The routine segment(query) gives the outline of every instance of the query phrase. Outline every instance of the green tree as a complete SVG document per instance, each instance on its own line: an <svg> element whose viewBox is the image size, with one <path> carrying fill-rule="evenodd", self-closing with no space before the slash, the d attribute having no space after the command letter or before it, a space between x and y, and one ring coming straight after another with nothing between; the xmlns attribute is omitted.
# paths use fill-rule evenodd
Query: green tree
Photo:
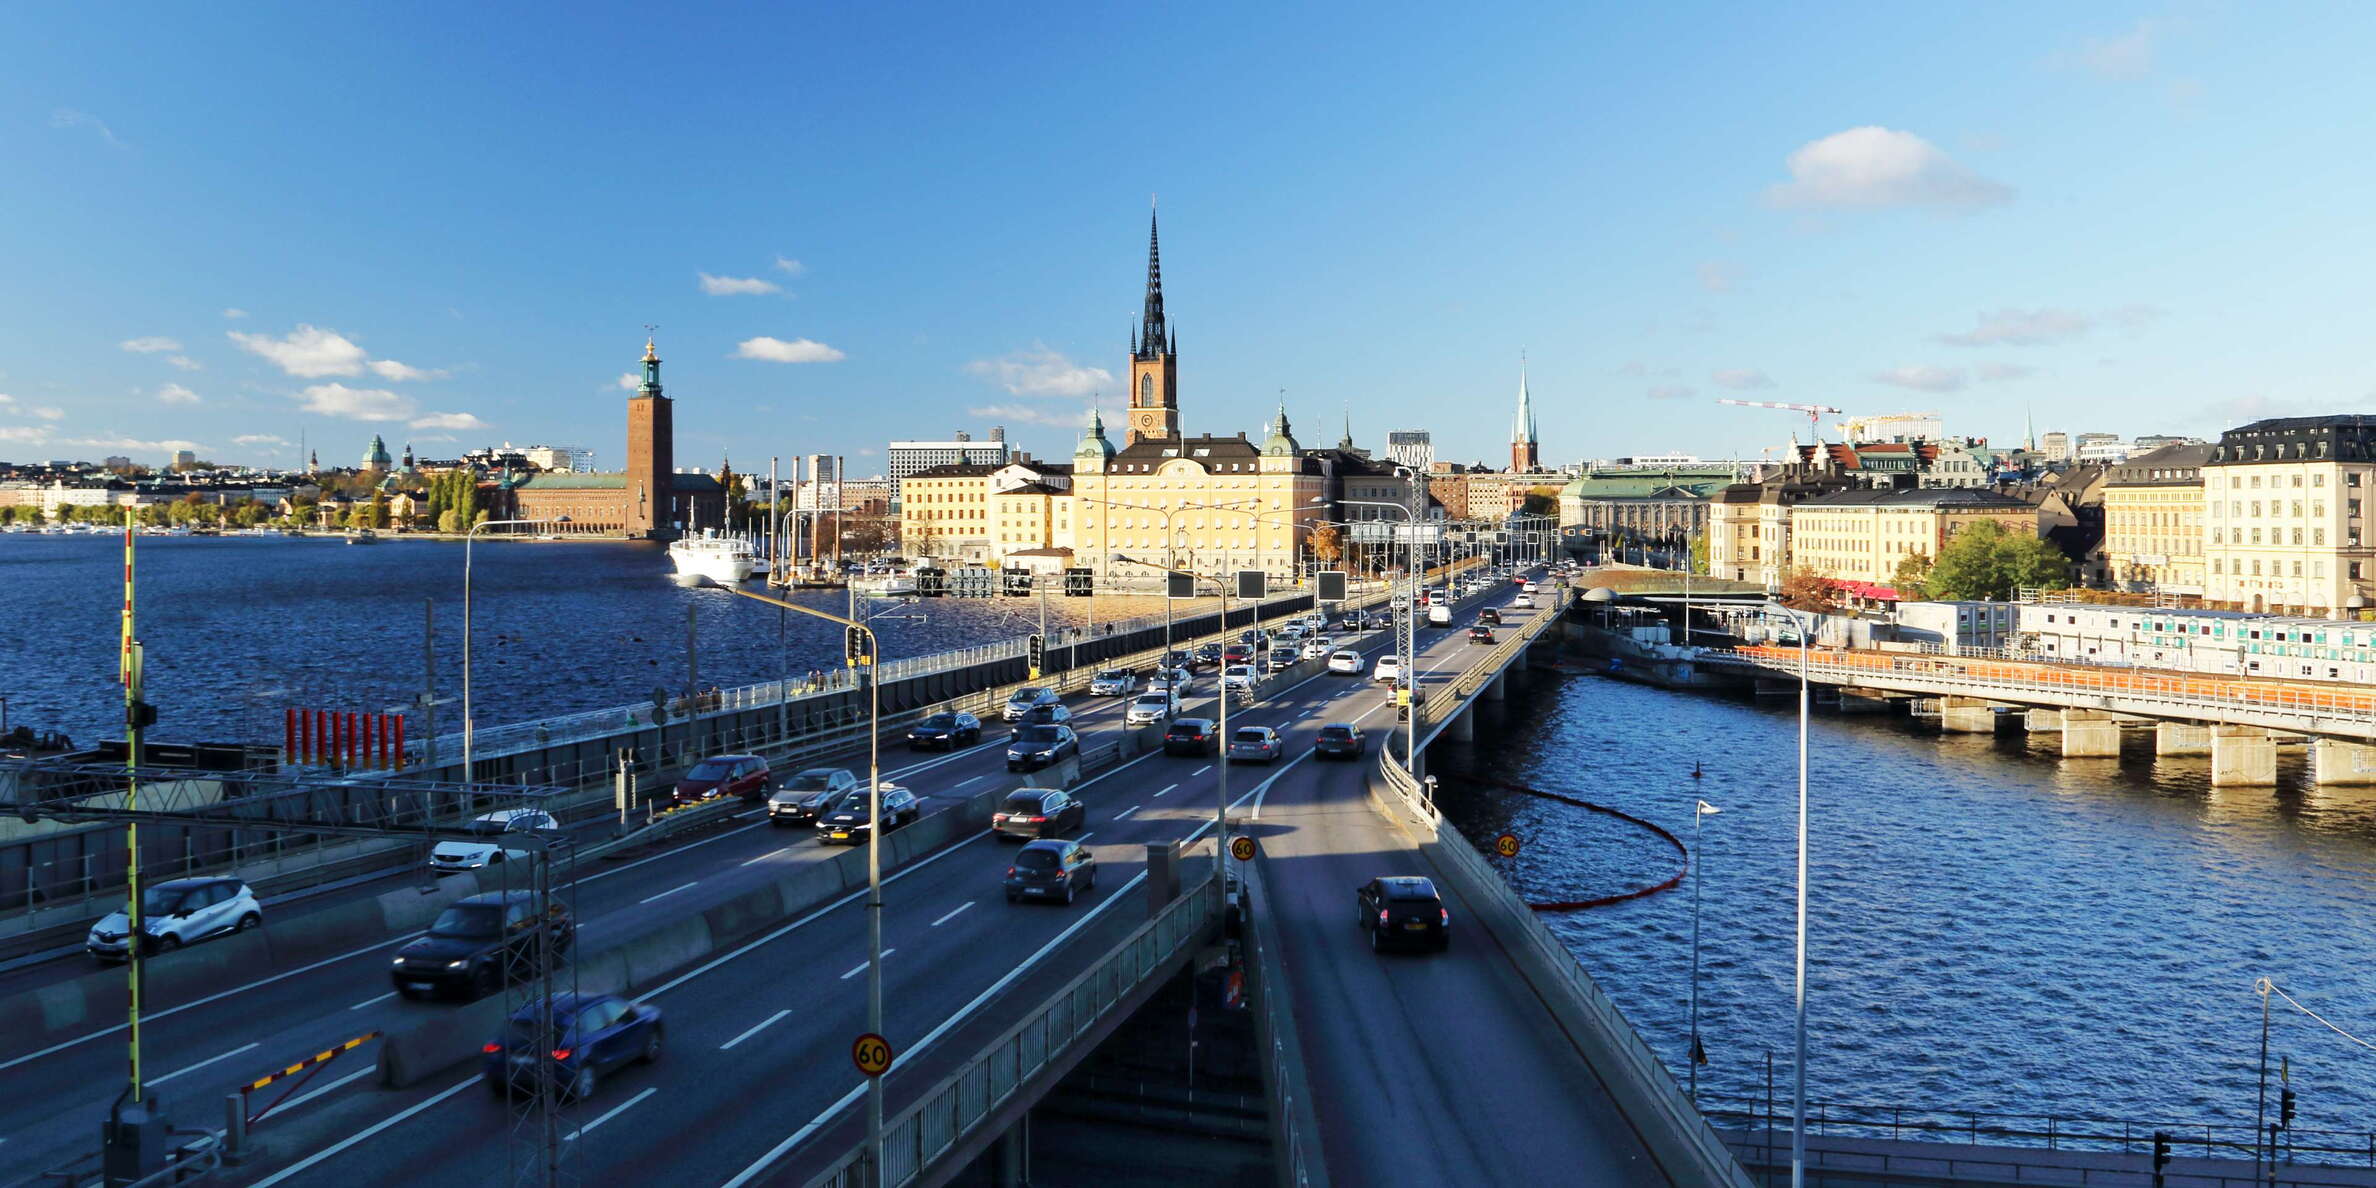
<svg viewBox="0 0 2376 1188"><path fill-rule="evenodd" d="M1934 566L1929 554L1916 553L1902 558L1894 570L1891 583L1901 594L1916 598L1929 598L1928 590Z"/></svg>
<svg viewBox="0 0 2376 1188"><path fill-rule="evenodd" d="M389 516L386 497L384 491L374 488L368 510L368 526L376 530L388 528L388 516Z"/></svg>
<svg viewBox="0 0 2376 1188"><path fill-rule="evenodd" d="M1960 529L1943 547L1926 586L1930 597L1951 600L2001 600L2011 598L2020 587L2056 587L2068 582L2071 570L2067 559L2054 545L2034 534L2010 531L1999 521L1983 520Z"/></svg>
<svg viewBox="0 0 2376 1188"><path fill-rule="evenodd" d="M437 521L438 531L448 534L456 534L464 530L461 521L461 514L458 510L450 508L441 513Z"/></svg>
<svg viewBox="0 0 2376 1188"><path fill-rule="evenodd" d="M1710 572L1710 543L1708 535L1704 532L1691 535L1688 554L1689 558L1688 572L1697 575L1704 575Z"/></svg>

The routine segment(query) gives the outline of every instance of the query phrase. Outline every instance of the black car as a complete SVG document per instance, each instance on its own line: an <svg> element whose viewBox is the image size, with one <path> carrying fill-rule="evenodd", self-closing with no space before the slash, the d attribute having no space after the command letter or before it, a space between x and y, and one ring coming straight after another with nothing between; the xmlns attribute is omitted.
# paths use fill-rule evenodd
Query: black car
<svg viewBox="0 0 2376 1188"><path fill-rule="evenodd" d="M1012 904L1026 898L1055 900L1070 905L1077 895L1095 889L1096 861L1087 848L1076 842L1061 840L1035 840L1025 844L1007 870L1004 882L1007 901Z"/></svg>
<svg viewBox="0 0 2376 1188"><path fill-rule="evenodd" d="M1418 876L1383 876L1362 885L1357 892L1361 927L1369 932L1372 950L1380 950L1399 945L1419 945L1443 952L1449 945L1449 913L1431 880Z"/></svg>
<svg viewBox="0 0 2376 1188"><path fill-rule="evenodd" d="M1085 804L1063 789L1024 788L1011 792L992 817L992 830L1001 840L1054 838L1065 833L1077 831L1085 825Z"/></svg>
<svg viewBox="0 0 2376 1188"><path fill-rule="evenodd" d="M912 750L938 749L947 750L978 743L982 740L982 724L976 715L962 712L945 712L929 716L909 729L906 736L908 747Z"/></svg>
<svg viewBox="0 0 2376 1188"><path fill-rule="evenodd" d="M1159 670L1175 668L1193 670L1200 661L1199 653L1182 650L1173 650L1166 653L1163 663L1158 666Z"/></svg>
<svg viewBox="0 0 2376 1188"><path fill-rule="evenodd" d="M1017 729L1007 751L1007 767L1009 771L1034 771L1057 763L1068 757L1077 757L1079 753L1078 737L1070 726L1059 724L1026 724Z"/></svg>
<svg viewBox="0 0 2376 1188"><path fill-rule="evenodd" d="M1340 629L1349 632L1360 632L1367 629L1368 621L1365 615L1357 611L1345 614L1340 621Z"/></svg>
<svg viewBox="0 0 2376 1188"><path fill-rule="evenodd" d="M659 1059L664 1041L664 1021L658 1008L614 995L571 992L552 995L549 1015L550 1031L545 1026L548 1017L542 1003L533 1001L513 1014L502 1031L482 1047L482 1082L497 1095L537 1092L540 1079L580 1103L591 1097L604 1073L631 1062L651 1063Z"/></svg>
<svg viewBox="0 0 2376 1188"><path fill-rule="evenodd" d="M1501 625L1502 619L1500 612L1497 608L1488 607L1478 611L1478 623L1482 625L1493 626Z"/></svg>
<svg viewBox="0 0 2376 1188"><path fill-rule="evenodd" d="M1468 641L1472 644L1492 644L1496 642L1495 635L1491 627L1480 623L1471 627L1468 632Z"/></svg>
<svg viewBox="0 0 2376 1188"><path fill-rule="evenodd" d="M1070 707L1060 703L1039 706L1032 710L1025 719L1026 723L1044 725L1068 724L1074 716Z"/></svg>
<svg viewBox="0 0 2376 1188"><path fill-rule="evenodd" d="M1181 756L1201 756L1213 754L1218 746L1218 730L1213 720L1200 718L1175 718L1164 734L1164 747L1166 755Z"/></svg>
<svg viewBox="0 0 2376 1188"><path fill-rule="evenodd" d="M1364 749L1364 737L1359 726L1347 723L1331 723L1323 726L1316 736L1313 753L1319 758L1360 758Z"/></svg>
<svg viewBox="0 0 2376 1188"><path fill-rule="evenodd" d="M1196 665L1208 667L1216 665L1220 662L1223 648L1218 643L1208 643L1199 646L1193 651L1192 655Z"/></svg>
<svg viewBox="0 0 2376 1188"><path fill-rule="evenodd" d="M846 794L835 808L819 817L816 827L818 839L823 844L849 843L857 844L866 840L869 832L869 792L862 788ZM885 783L879 786L882 817L888 830L917 820L921 814L921 803L913 792L901 786Z"/></svg>
<svg viewBox="0 0 2376 1188"><path fill-rule="evenodd" d="M461 899L444 908L425 935L402 946L394 956L391 974L397 993L407 999L458 992L474 998L498 993L510 980L533 977L538 964L540 942L549 946L549 956L555 959L567 951L575 931L569 909L556 901L540 914L533 891L487 892Z"/></svg>

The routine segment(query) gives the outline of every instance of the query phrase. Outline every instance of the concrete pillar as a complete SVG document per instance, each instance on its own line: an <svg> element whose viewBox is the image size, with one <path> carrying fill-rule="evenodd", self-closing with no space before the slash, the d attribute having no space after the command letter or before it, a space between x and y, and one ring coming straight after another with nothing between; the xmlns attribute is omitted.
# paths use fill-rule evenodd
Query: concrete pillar
<svg viewBox="0 0 2376 1188"><path fill-rule="evenodd" d="M1992 703L1985 700L1957 697L1946 697L1941 700L1940 719L1942 731L1948 733L1970 733L1993 734L1996 729L1997 715Z"/></svg>
<svg viewBox="0 0 2376 1188"><path fill-rule="evenodd" d="M2211 782L2213 786L2267 787L2276 784L2276 742L2266 730L2255 727L2220 725L2212 728L2211 766Z"/></svg>
<svg viewBox="0 0 2376 1188"><path fill-rule="evenodd" d="M2089 757L2118 757L2120 752L2120 727L2118 721L2098 711L2065 709L2062 713L2061 753L2066 758Z"/></svg>
<svg viewBox="0 0 2376 1188"><path fill-rule="evenodd" d="M1481 693L1483 699L1498 702L1506 701L1507 692L1505 687L1508 676L1506 672L1497 675L1487 682Z"/></svg>
<svg viewBox="0 0 2376 1188"><path fill-rule="evenodd" d="M1796 697L1799 692L1799 682L1794 679L1785 681L1762 678L1754 680L1754 695L1761 697Z"/></svg>
<svg viewBox="0 0 2376 1188"><path fill-rule="evenodd" d="M2055 710L2030 709L2024 712L2024 725L2027 733L2038 734L2060 733L2063 729L2064 712Z"/></svg>
<svg viewBox="0 0 2376 1188"><path fill-rule="evenodd" d="M1888 712L1891 703L1882 693L1873 690L1854 688L1841 688L1837 698L1837 710L1844 714L1867 714Z"/></svg>
<svg viewBox="0 0 2376 1188"><path fill-rule="evenodd" d="M2328 786L2357 785L2376 785L2376 746L2321 738L2311 740L2312 773L2316 783Z"/></svg>
<svg viewBox="0 0 2376 1188"><path fill-rule="evenodd" d="M1464 706L1455 712L1451 719L1446 723L1446 737L1454 741L1465 742L1473 741L1475 734L1475 713L1473 704Z"/></svg>
<svg viewBox="0 0 2376 1188"><path fill-rule="evenodd" d="M1010 1129L993 1141L993 1165L990 1169L993 1188L1025 1188L1030 1182L1030 1111L1026 1110Z"/></svg>
<svg viewBox="0 0 2376 1188"><path fill-rule="evenodd" d="M1179 868L1180 847L1178 842L1147 844L1147 867L1148 919L1157 918L1179 894L1181 881Z"/></svg>
<svg viewBox="0 0 2376 1188"><path fill-rule="evenodd" d="M2155 752L2157 756L2209 756L2212 752L2211 727L2185 723L2163 722L2157 725L2155 732Z"/></svg>

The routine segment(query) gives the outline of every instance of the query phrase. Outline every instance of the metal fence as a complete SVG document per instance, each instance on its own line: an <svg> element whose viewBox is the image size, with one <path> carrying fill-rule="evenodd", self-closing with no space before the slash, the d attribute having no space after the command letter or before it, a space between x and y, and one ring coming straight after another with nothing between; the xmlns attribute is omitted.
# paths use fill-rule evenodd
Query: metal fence
<svg viewBox="0 0 2376 1188"><path fill-rule="evenodd" d="M2251 1160L2264 1151L2250 1122L2159 1121L2060 1115L2029 1115L1954 1110L1893 1104L1808 1102L1810 1134L1844 1137L2034 1147L2056 1150L2134 1153L2150 1152L2156 1133L2169 1135L2174 1156ZM2315 1165L2376 1167L2376 1131L2294 1129L2283 1133L2281 1155L2289 1162ZM1766 1129L1774 1125L1761 1097L1701 1094L1702 1110L1712 1119L1737 1125L1742 1130Z"/></svg>
<svg viewBox="0 0 2376 1188"><path fill-rule="evenodd" d="M1245 915L1245 963L1252 972L1252 1000L1265 1075L1264 1079L1280 1182L1304 1188L1327 1188L1329 1180L1325 1169L1315 1103L1311 1096L1293 1015L1291 982L1280 953L1275 920L1258 906ZM1244 902L1255 906L1264 903L1259 860L1248 870Z"/></svg>

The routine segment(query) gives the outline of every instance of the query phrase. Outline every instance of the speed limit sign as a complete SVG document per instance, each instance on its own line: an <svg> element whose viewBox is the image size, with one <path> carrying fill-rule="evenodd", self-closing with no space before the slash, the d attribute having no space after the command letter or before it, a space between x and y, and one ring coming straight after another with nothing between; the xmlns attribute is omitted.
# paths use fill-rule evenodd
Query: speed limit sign
<svg viewBox="0 0 2376 1188"><path fill-rule="evenodd" d="M1248 836L1241 835L1231 840L1230 851L1232 856L1241 862L1250 861L1254 858L1256 851L1256 845L1253 839Z"/></svg>
<svg viewBox="0 0 2376 1188"><path fill-rule="evenodd" d="M1494 844L1495 852L1500 856L1506 858L1514 858L1520 850L1520 839L1513 833L1504 832L1497 837Z"/></svg>
<svg viewBox="0 0 2376 1188"><path fill-rule="evenodd" d="M882 1075L892 1063L893 1053L890 1044L884 1037L874 1033L863 1033L853 1041L852 1054L854 1062L861 1073L870 1078Z"/></svg>

